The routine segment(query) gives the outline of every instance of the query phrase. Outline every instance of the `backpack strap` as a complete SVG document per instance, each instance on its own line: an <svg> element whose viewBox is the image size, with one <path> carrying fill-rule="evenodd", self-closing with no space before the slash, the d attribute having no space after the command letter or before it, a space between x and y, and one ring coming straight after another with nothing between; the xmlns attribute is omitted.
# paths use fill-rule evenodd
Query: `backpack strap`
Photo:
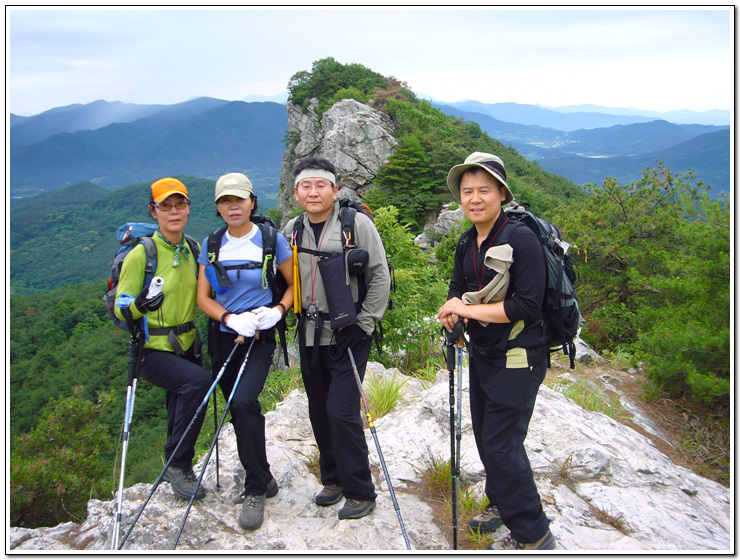
<svg viewBox="0 0 740 560"><path fill-rule="evenodd" d="M350 206L345 206L340 208L339 213L344 244L345 249L357 246L355 235L354 226L357 210Z"/></svg>
<svg viewBox="0 0 740 560"><path fill-rule="evenodd" d="M200 251L197 240L194 238L186 234L185 239L193 255L196 262L196 279L199 273L199 268L197 265L197 261L199 257Z"/></svg>
<svg viewBox="0 0 740 560"><path fill-rule="evenodd" d="M272 304L276 305L281 297L276 258L276 252L278 232L275 223L268 217L264 218L266 219L255 222L259 228L262 236L263 254L263 281L265 281L271 290L273 297ZM287 327L284 313L276 325L283 351L286 368L290 365L287 343Z"/></svg>
<svg viewBox="0 0 740 560"><path fill-rule="evenodd" d="M206 246L208 261L213 262L218 260L223 237L228 228L229 227L225 225L210 233L207 239Z"/></svg>
<svg viewBox="0 0 740 560"><path fill-rule="evenodd" d="M156 266L157 250L156 245L152 237L139 237L139 241L144 247L146 256L145 273L142 289L149 286L156 270Z"/></svg>

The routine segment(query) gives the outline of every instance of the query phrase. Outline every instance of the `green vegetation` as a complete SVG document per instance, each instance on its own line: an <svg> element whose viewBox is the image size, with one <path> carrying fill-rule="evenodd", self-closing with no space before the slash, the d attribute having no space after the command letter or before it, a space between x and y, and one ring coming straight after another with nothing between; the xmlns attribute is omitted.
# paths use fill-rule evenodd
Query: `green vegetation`
<svg viewBox="0 0 740 560"><path fill-rule="evenodd" d="M484 134L478 124L446 115L426 101L418 99L405 85L394 78L386 78L358 64L343 65L331 57L314 62L312 70L295 73L288 85L291 101L306 108L309 100L314 97L319 100L319 116L334 103L343 98L352 98L362 102L371 102L372 106L387 113L395 124L395 134L399 144L389 162L380 169L374 188L366 197L366 202L373 208L390 205L398 208L398 219L411 227L411 231L418 233L428 217L444 203L453 200L446 185L446 176L452 166L461 162L473 151L495 152L506 161L508 181L520 202L530 204L533 211L540 213L582 198L582 191L568 180L544 171L536 164L529 162L514 150ZM297 139L288 139L288 149Z"/></svg>
<svg viewBox="0 0 740 560"><path fill-rule="evenodd" d="M618 396L614 395L610 400L598 387L591 388L585 383L580 381L572 383L559 383L549 384L550 388L564 395L572 400L585 410L600 412L614 419L628 418L629 415L621 404Z"/></svg>
<svg viewBox="0 0 740 560"><path fill-rule="evenodd" d="M448 280L439 277L435 268L429 265L427 255L413 243L414 237L407 225L397 222L398 210L394 207L375 209L375 223L384 245L389 262L393 265L396 289L391 294L393 303L383 316L384 338L384 353L379 360L388 367L399 367L405 375L413 375L416 370L425 367L429 361L441 358L440 328L434 317L446 298Z"/></svg>
<svg viewBox="0 0 740 560"><path fill-rule="evenodd" d="M313 63L311 71L300 71L292 76L288 85L290 102L306 108L311 97L319 99L318 113L320 117L327 109L340 100L349 98L366 103L370 97L378 97L383 100L390 94L401 96L405 98L415 98L414 94L403 84L394 78L387 78L359 64L355 63L344 65L329 57Z"/></svg>
<svg viewBox="0 0 740 560"><path fill-rule="evenodd" d="M586 322L583 337L598 351L626 352L645 365L645 369L657 390L674 396L686 394L709 404L730 391L730 206L724 195L712 201L704 184L693 185L691 175L674 175L665 167L645 170L639 181L624 186L609 178L600 187L589 186L589 196L581 205L556 212L557 220L567 240L580 248L575 254L580 275L578 289Z"/></svg>
<svg viewBox="0 0 740 560"><path fill-rule="evenodd" d="M110 403L110 396L102 395L97 405L80 397L81 387L73 389L73 397L54 399L42 409L38 424L29 432L18 438L10 459L12 466L10 477L11 526L54 525L71 518L78 522L83 521L88 500L111 488L106 486L110 465L100 458L109 451L110 443L104 427L95 421Z"/></svg>
<svg viewBox="0 0 740 560"><path fill-rule="evenodd" d="M377 377L373 376L365 380L363 384L369 407L369 413L372 419L375 420L389 413L404 395L403 388L405 381L397 381L393 376Z"/></svg>

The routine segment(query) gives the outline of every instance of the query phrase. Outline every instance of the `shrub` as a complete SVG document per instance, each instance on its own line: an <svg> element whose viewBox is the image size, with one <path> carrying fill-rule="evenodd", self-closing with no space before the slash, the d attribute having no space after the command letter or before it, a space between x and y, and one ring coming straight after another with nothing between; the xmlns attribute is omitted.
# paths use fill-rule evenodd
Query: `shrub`
<svg viewBox="0 0 740 560"><path fill-rule="evenodd" d="M56 525L71 518L79 521L84 518L87 502L92 497L103 497L114 489L109 480L110 465L100 461L100 454L108 451L110 444L105 427L97 422L101 411L110 404L110 396L102 395L97 403L80 398L81 387L77 387L70 398L53 400L42 409L39 424L29 432L17 438L11 457L10 490L10 526L40 527Z"/></svg>

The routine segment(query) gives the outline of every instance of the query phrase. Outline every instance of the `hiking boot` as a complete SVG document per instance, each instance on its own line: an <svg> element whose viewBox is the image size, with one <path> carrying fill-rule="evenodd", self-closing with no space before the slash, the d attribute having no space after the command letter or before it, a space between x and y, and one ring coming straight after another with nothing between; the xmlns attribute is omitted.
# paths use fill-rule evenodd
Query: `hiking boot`
<svg viewBox="0 0 740 560"><path fill-rule="evenodd" d="M483 511L469 520L468 525L473 532L485 533L492 532L502 525L502 521L497 506L489 504Z"/></svg>
<svg viewBox="0 0 740 560"><path fill-rule="evenodd" d="M345 502L344 506L339 510L338 517L340 520L345 519L359 519L369 514L374 509L376 504L375 500L359 500L348 498Z"/></svg>
<svg viewBox="0 0 740 560"><path fill-rule="evenodd" d="M190 500L197 483L197 479L193 471L192 467L180 468L169 466L163 477L163 480L169 482L174 494L184 499ZM194 500L199 500L205 498L205 491L202 486L198 486L197 493L196 491Z"/></svg>
<svg viewBox="0 0 740 560"><path fill-rule="evenodd" d="M322 506L329 506L337 503L343 498L343 492L342 488L336 485L325 485L321 491L316 495L314 500L317 505Z"/></svg>
<svg viewBox="0 0 740 560"><path fill-rule="evenodd" d="M488 545L487 549L492 550L554 550L556 545L555 539L549 529L545 536L535 542L529 543L521 543L515 540L511 534L500 540L492 543Z"/></svg>
<svg viewBox="0 0 740 560"><path fill-rule="evenodd" d="M264 515L264 511L265 495L250 495L245 496L238 522L241 528L248 530L255 530L262 526Z"/></svg>
<svg viewBox="0 0 740 560"><path fill-rule="evenodd" d="M280 487L277 482L273 477L267 486L265 497L270 498L274 497L278 492ZM244 490L239 495L232 499L232 504L242 504L248 491Z"/></svg>

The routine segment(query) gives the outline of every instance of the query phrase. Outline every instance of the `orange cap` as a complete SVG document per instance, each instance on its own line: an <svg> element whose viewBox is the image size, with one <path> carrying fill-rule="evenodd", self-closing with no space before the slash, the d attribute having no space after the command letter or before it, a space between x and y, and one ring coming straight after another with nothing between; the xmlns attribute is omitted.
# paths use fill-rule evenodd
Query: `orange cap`
<svg viewBox="0 0 740 560"><path fill-rule="evenodd" d="M151 186L152 194L152 198L157 204L173 194L180 194L189 200L187 188L182 182L176 179L167 177L154 182Z"/></svg>

